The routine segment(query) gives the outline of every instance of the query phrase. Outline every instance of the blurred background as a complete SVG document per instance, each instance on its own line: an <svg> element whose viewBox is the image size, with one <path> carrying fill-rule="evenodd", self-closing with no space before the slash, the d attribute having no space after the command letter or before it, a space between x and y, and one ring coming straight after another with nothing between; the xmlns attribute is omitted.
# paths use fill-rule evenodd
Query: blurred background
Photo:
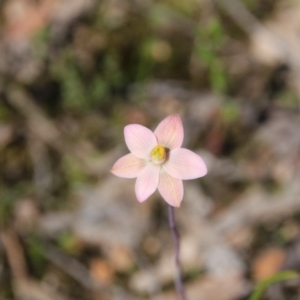
<svg viewBox="0 0 300 300"><path fill-rule="evenodd" d="M131 123L142 124L152 129L167 115L178 113L182 118L185 130L184 145L202 156L208 167L208 176L185 183L185 196L181 207L175 211L182 242L181 257L184 273L184 280L189 300L246 300L257 283L283 270L299 270L300 266L300 41L300 3L296 0L101 0L1 0L0 8L0 300L7 300L145 300L161 300L176 299L173 283L173 244L167 220L167 206L157 193L142 205L138 203L134 194L134 181L115 177L109 171L114 162L128 151L124 142L123 127ZM299 280L290 280L268 288L264 300L300 299Z"/></svg>

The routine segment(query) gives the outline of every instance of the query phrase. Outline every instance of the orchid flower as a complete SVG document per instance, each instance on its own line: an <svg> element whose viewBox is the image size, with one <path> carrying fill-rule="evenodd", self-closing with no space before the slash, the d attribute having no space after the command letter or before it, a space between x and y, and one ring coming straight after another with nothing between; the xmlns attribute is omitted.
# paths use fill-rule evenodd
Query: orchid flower
<svg viewBox="0 0 300 300"><path fill-rule="evenodd" d="M202 158L193 152L187 149L181 148L184 136L183 128L180 116L176 114L167 117L159 123L154 132L143 126L138 124L133 124L125 126L124 131L125 141L130 153L120 158L114 165L111 170L114 175L125 178L137 178L135 186L136 197L139 202L145 201L148 197L154 193L157 188L164 200L170 205L174 207L179 207L183 198L183 192L184 190L182 180L193 179L204 176L207 172L207 168Z"/></svg>

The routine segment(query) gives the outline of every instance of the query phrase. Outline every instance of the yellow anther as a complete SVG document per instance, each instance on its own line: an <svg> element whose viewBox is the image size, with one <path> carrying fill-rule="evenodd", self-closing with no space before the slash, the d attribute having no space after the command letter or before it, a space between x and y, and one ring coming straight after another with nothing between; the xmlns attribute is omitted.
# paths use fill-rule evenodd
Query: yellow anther
<svg viewBox="0 0 300 300"><path fill-rule="evenodd" d="M154 163L159 164L163 163L165 161L166 157L166 150L163 146L157 145L151 152L151 158Z"/></svg>

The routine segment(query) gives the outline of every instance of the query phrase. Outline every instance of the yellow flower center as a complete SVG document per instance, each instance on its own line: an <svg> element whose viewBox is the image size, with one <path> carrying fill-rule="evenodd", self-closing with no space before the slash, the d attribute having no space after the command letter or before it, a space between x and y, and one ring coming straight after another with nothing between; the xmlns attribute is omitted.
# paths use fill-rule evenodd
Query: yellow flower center
<svg viewBox="0 0 300 300"><path fill-rule="evenodd" d="M151 152L151 157L152 161L156 164L161 164L165 161L166 157L166 150L163 146L157 145Z"/></svg>

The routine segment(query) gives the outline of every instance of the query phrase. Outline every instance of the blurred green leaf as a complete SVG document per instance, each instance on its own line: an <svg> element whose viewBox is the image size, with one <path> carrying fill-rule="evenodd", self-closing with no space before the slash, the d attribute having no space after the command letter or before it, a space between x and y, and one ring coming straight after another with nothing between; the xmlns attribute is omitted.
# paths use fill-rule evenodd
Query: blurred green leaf
<svg viewBox="0 0 300 300"><path fill-rule="evenodd" d="M62 75L62 91L64 104L66 107L79 108L86 108L87 103L86 100L86 94L84 86L77 71L72 67L65 69Z"/></svg>
<svg viewBox="0 0 300 300"><path fill-rule="evenodd" d="M43 28L37 31L33 37L34 49L35 53L40 59L44 59L47 56L48 52L48 41L49 41L51 37L49 28L45 27L47 28Z"/></svg>
<svg viewBox="0 0 300 300"><path fill-rule="evenodd" d="M201 45L199 44L196 48L196 52L198 55L207 66L208 66L212 63L215 58L215 54L210 45L206 45L206 44Z"/></svg>
<svg viewBox="0 0 300 300"><path fill-rule="evenodd" d="M92 102L94 103L105 102L107 101L107 99L109 91L109 87L107 83L100 74L94 78L92 83L91 84L90 93Z"/></svg>
<svg viewBox="0 0 300 300"><path fill-rule="evenodd" d="M225 93L227 89L228 84L227 79L227 75L221 58L219 52L219 50L222 46L225 40L225 35L221 23L218 19L214 18L210 20L206 26L202 26L197 29L195 42L194 45L194 50L196 54L207 69L208 69L210 85L213 90L220 93Z"/></svg>
<svg viewBox="0 0 300 300"><path fill-rule="evenodd" d="M299 274L297 272L293 271L284 271L279 273L278 273L271 277L263 281L257 285L253 293L249 299L250 300L260 300L263 295L263 294L268 287L273 284L281 281L295 278L299 277Z"/></svg>
<svg viewBox="0 0 300 300"><path fill-rule="evenodd" d="M224 66L223 67L222 61L216 59L211 63L210 70L210 79L211 85L213 90L220 93L225 93L227 89L227 77Z"/></svg>
<svg viewBox="0 0 300 300"><path fill-rule="evenodd" d="M240 108L236 102L232 101L226 101L222 107L222 116L226 123L232 124L236 122L237 122L238 119L240 115Z"/></svg>
<svg viewBox="0 0 300 300"><path fill-rule="evenodd" d="M110 53L105 56L104 63L103 72L109 85L113 87L118 87L121 85L123 77L122 74L119 64L119 60L118 56L114 53Z"/></svg>
<svg viewBox="0 0 300 300"><path fill-rule="evenodd" d="M43 271L45 264L46 266L47 261L44 254L44 247L40 241L39 237L33 234L27 237L27 242L29 246L30 247L27 247L30 260L33 265L37 276L41 276L44 270Z"/></svg>
<svg viewBox="0 0 300 300"><path fill-rule="evenodd" d="M150 79L153 72L154 66L154 62L150 54L150 49L153 42L153 38L147 38L142 41L138 51L138 61L136 69L136 81L143 81L147 79Z"/></svg>
<svg viewBox="0 0 300 300"><path fill-rule="evenodd" d="M69 254L76 255L80 251L80 247L78 239L76 237L73 232L70 231L66 231L59 235L58 239L58 243L59 247Z"/></svg>

